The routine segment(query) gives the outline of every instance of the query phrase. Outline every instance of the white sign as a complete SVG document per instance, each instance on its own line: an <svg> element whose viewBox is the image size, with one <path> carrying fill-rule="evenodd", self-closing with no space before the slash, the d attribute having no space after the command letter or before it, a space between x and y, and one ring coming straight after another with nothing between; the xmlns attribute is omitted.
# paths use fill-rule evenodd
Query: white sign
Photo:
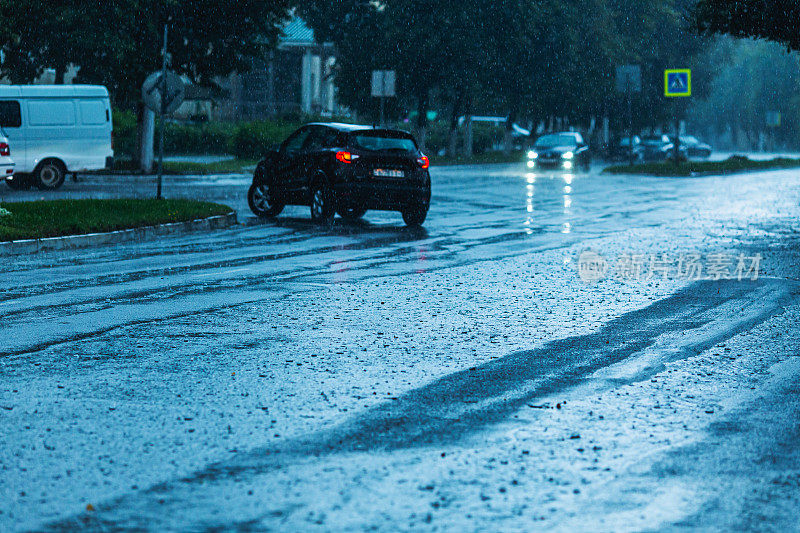
<svg viewBox="0 0 800 533"><path fill-rule="evenodd" d="M396 72L392 70L382 71L384 70L377 70L372 72L372 89L371 93L373 97L396 97Z"/></svg>
<svg viewBox="0 0 800 533"><path fill-rule="evenodd" d="M150 75L143 84L142 91L143 100L146 106L156 113L162 113L162 92L166 84L166 90L164 100L164 106L163 113L170 114L176 111L183 101L185 97L185 86L182 78L173 72L167 71L165 84L161 72L157 72Z"/></svg>
<svg viewBox="0 0 800 533"><path fill-rule="evenodd" d="M636 92L636 93L641 92L642 86L641 68L637 65L624 65L617 67L616 73L616 85L617 91L621 93Z"/></svg>
<svg viewBox="0 0 800 533"><path fill-rule="evenodd" d="M766 117L766 123L767 127L776 128L781 126L782 120L782 116L780 112L774 111L770 111L772 112L767 112Z"/></svg>

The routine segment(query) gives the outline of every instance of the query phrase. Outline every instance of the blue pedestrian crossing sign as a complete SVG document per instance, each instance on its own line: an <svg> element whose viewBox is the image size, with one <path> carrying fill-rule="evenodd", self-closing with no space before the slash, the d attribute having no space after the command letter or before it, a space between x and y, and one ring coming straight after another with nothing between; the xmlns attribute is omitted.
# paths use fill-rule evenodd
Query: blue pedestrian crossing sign
<svg viewBox="0 0 800 533"><path fill-rule="evenodd" d="M665 97L690 97L692 92L691 69L671 69L665 71Z"/></svg>

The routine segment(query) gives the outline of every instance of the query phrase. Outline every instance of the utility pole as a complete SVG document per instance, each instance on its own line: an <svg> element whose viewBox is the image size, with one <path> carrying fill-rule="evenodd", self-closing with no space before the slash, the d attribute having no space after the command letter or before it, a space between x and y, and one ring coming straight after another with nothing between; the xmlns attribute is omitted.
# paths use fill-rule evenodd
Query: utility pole
<svg viewBox="0 0 800 533"><path fill-rule="evenodd" d="M631 166L635 163L633 117L632 101L634 92L641 92L642 88L641 77L641 67L638 65L623 65L616 68L616 91L620 93L624 92L627 100L628 122L628 138L629 142L628 155L629 163Z"/></svg>
<svg viewBox="0 0 800 533"><path fill-rule="evenodd" d="M164 26L163 43L163 54L161 82L162 86L161 91L161 103L159 129L159 155L158 170L157 193L157 199L162 199L162 194L163 167L164 147L164 131L165 127L164 122L164 118L166 113L167 97L167 80L168 50L167 46L168 38L168 26L165 22Z"/></svg>
<svg viewBox="0 0 800 533"><path fill-rule="evenodd" d="M634 154L633 127L632 102L632 90L630 77L626 77L627 82L626 86L628 114L629 150L629 165L633 166L635 162Z"/></svg>

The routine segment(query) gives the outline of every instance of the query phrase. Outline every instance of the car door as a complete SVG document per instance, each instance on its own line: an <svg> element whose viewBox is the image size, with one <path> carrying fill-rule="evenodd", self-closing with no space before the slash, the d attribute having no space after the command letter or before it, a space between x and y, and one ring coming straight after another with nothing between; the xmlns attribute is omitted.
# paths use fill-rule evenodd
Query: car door
<svg viewBox="0 0 800 533"><path fill-rule="evenodd" d="M322 159L327 147L328 128L324 126L310 126L308 135L302 147L300 154L301 161L298 166L297 180L293 185L293 190L300 195L307 194L310 190L311 181L322 169Z"/></svg>
<svg viewBox="0 0 800 533"><path fill-rule="evenodd" d="M275 185L289 196L287 199L290 204L296 201L293 194L297 186L298 177L303 175L302 149L311 131L309 127L303 127L291 135L281 146L275 161L274 166Z"/></svg>

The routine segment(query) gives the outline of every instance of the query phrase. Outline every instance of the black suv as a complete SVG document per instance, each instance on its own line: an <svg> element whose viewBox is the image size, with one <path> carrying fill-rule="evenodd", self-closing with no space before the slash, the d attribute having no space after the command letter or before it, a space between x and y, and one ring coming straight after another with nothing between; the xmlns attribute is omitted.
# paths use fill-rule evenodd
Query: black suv
<svg viewBox="0 0 800 533"><path fill-rule="evenodd" d="M406 224L413 226L424 224L429 207L431 191L428 157L421 153L414 138L407 132L353 125L328 123L307 124L295 132L276 149L270 151L258 165L248 195L248 202L252 211L261 218L275 217L281 213L285 205L310 205L312 221L323 224L329 224L337 211L343 218L352 220L359 219L369 210L395 210L401 213Z"/></svg>

